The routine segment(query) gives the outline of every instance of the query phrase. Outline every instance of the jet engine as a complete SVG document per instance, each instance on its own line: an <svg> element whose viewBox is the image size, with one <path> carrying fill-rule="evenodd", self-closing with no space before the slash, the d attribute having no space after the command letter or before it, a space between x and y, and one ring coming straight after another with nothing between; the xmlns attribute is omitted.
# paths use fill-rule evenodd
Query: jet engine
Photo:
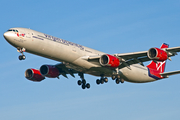
<svg viewBox="0 0 180 120"><path fill-rule="evenodd" d="M150 48L147 54L148 56L151 60L161 61L164 61L168 59L168 55L167 54L164 50L157 48L151 48L151 50Z"/></svg>
<svg viewBox="0 0 180 120"><path fill-rule="evenodd" d="M117 57L107 54L103 55L102 55L99 60L99 61L102 66L113 67L115 68L119 66L120 65L120 61Z"/></svg>
<svg viewBox="0 0 180 120"><path fill-rule="evenodd" d="M55 65L42 65L40 68L40 73L44 76L51 78L55 78L59 76L60 74L59 69L58 71L58 67L57 69Z"/></svg>
<svg viewBox="0 0 180 120"><path fill-rule="evenodd" d="M45 79L45 77L41 75L40 71L36 69L27 69L25 72L25 76L27 79L32 81L39 82Z"/></svg>

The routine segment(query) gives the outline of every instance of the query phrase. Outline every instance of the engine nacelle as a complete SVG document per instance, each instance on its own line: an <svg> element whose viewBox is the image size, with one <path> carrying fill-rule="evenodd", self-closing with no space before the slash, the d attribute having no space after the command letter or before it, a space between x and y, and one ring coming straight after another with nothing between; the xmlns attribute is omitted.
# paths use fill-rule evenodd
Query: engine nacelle
<svg viewBox="0 0 180 120"><path fill-rule="evenodd" d="M107 54L103 55L102 55L99 60L99 61L102 66L113 67L115 68L119 66L120 65L120 61L117 57Z"/></svg>
<svg viewBox="0 0 180 120"><path fill-rule="evenodd" d="M151 60L161 61L164 61L168 59L168 55L167 54L164 50L157 48L151 48L151 50L150 48L147 54L148 56Z"/></svg>
<svg viewBox="0 0 180 120"><path fill-rule="evenodd" d="M44 76L51 78L55 78L59 76L60 74L59 69L58 71L58 67L57 69L55 65L42 65L40 68L40 73Z"/></svg>
<svg viewBox="0 0 180 120"><path fill-rule="evenodd" d="M41 75L40 71L36 69L27 69L25 72L25 76L27 79L32 81L39 82L45 79L45 77Z"/></svg>

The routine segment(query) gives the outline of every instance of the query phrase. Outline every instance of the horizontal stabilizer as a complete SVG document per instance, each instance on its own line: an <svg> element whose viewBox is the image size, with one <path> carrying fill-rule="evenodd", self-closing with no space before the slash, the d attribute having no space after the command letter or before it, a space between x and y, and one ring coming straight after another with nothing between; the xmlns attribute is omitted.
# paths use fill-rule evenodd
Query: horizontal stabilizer
<svg viewBox="0 0 180 120"><path fill-rule="evenodd" d="M159 74L163 77L167 77L166 78L170 76L171 75L180 74L180 70L176 71L169 72L161 73Z"/></svg>

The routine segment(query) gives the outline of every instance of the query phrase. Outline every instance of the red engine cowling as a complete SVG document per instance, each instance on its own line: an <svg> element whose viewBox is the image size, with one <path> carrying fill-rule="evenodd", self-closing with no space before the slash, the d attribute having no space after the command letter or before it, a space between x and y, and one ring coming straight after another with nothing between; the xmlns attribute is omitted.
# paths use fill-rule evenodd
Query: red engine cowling
<svg viewBox="0 0 180 120"><path fill-rule="evenodd" d="M32 81L39 82L45 79L45 77L41 75L40 71L36 69L27 69L25 72L25 76L27 79Z"/></svg>
<svg viewBox="0 0 180 120"><path fill-rule="evenodd" d="M102 55L99 60L100 64L103 66L114 67L115 68L119 66L120 65L120 61L117 57L107 54L103 55Z"/></svg>
<svg viewBox="0 0 180 120"><path fill-rule="evenodd" d="M45 76L51 78L55 78L59 76L60 74L59 69L58 71L58 67L57 69L55 65L42 65L40 68L40 73Z"/></svg>
<svg viewBox="0 0 180 120"><path fill-rule="evenodd" d="M164 61L168 59L168 55L167 54L164 50L157 48L151 48L151 50L150 48L147 54L148 56L151 60L161 61Z"/></svg>

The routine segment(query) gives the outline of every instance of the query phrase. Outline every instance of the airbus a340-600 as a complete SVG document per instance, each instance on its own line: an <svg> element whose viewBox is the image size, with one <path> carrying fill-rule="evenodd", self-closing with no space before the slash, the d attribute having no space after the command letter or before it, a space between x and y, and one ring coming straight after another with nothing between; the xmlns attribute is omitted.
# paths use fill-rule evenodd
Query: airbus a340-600
<svg viewBox="0 0 180 120"><path fill-rule="evenodd" d="M80 76L81 80L76 81L83 89L90 88L90 84L86 82L85 77L84 79L84 74L89 74L101 77L95 81L98 84L108 83L108 77L111 77L117 84L124 83L124 81L136 83L140 83L151 82L165 78L168 78L170 75L179 74L180 70L171 72L164 72L165 68L166 61L167 59L171 60L171 56L177 55L177 52L180 52L180 47L176 47L168 48L170 46L164 42L160 48L151 48L147 51L135 52L131 53L115 54L109 54L92 49L75 43L46 34L33 30L25 28L11 28L4 33L4 37L7 41L9 43L17 49L17 51L21 53L18 60L25 60L24 52L28 52L37 55L58 61L59 63L55 65L48 65L46 64L41 66L40 69L27 69L25 72L25 77L29 80L39 82L45 79L45 77L52 78L57 78L61 75L67 78L67 74L72 75L70 76L75 77L74 74L78 74ZM150 65L144 66L143 62L147 61L151 61Z"/></svg>

